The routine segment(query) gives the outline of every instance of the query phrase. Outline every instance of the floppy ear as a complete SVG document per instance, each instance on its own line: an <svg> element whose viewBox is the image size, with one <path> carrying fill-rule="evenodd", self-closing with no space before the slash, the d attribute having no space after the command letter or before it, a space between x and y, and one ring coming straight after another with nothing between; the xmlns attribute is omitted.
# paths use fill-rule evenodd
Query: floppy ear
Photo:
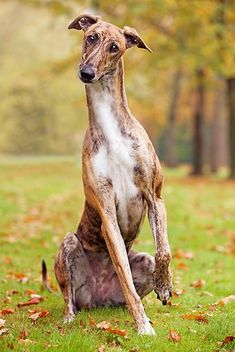
<svg viewBox="0 0 235 352"><path fill-rule="evenodd" d="M136 45L137 47L145 49L151 52L153 51L144 43L144 42L140 37L137 31L133 28L131 28L127 26L126 25L123 29L123 33L126 39L126 47L129 48Z"/></svg>
<svg viewBox="0 0 235 352"><path fill-rule="evenodd" d="M68 27L68 29L70 29L83 30L84 32L92 25L98 22L101 18L98 16L88 15L84 14L79 16L75 19L74 20Z"/></svg>

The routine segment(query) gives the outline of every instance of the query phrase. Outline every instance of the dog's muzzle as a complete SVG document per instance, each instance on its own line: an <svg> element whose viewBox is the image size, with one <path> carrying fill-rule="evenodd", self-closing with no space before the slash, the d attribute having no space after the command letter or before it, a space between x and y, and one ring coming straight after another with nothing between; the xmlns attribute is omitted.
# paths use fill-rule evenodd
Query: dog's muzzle
<svg viewBox="0 0 235 352"><path fill-rule="evenodd" d="M95 77L95 72L92 66L88 65L86 66L84 66L80 68L80 79L85 83L91 83Z"/></svg>

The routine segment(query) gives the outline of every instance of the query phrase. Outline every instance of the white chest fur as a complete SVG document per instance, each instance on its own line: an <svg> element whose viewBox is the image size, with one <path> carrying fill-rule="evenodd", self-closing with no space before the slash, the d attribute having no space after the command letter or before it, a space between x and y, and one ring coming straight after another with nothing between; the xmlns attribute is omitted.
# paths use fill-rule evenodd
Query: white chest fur
<svg viewBox="0 0 235 352"><path fill-rule="evenodd" d="M112 97L107 94L100 94L98 93L94 95L93 101L96 121L103 133L106 141L105 144L101 146L98 152L93 159L93 164L95 176L98 180L104 178L109 178L112 182L113 187L117 204L118 204L118 215L119 219L124 226L128 224L128 212L127 210L128 204L132 198L136 196L138 192L133 180L135 163L133 155L132 141L122 135L118 122L112 110Z"/></svg>

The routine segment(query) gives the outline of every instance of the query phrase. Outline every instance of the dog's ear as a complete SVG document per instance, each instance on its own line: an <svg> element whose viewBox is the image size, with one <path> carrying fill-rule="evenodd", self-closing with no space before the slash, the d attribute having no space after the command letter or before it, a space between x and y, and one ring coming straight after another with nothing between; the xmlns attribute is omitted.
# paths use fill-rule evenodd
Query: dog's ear
<svg viewBox="0 0 235 352"><path fill-rule="evenodd" d="M99 16L89 15L84 14L79 16L75 19L74 20L68 27L68 29L70 29L83 30L84 32L92 25L96 23L101 19Z"/></svg>
<svg viewBox="0 0 235 352"><path fill-rule="evenodd" d="M133 28L131 28L127 26L126 25L123 29L123 33L126 39L126 47L129 48L136 45L137 47L145 49L151 52L153 51L144 43L144 42L140 37L137 31Z"/></svg>

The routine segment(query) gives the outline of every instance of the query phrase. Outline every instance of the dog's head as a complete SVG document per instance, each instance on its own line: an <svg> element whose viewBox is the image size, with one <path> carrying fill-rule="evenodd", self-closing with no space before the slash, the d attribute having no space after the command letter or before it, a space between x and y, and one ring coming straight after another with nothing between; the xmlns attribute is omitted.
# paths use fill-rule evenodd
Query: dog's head
<svg viewBox="0 0 235 352"><path fill-rule="evenodd" d="M140 37L135 29L128 27L121 29L112 24L102 21L99 16L87 15L81 15L74 20L69 26L68 29L84 30L83 52L79 68L79 78L85 83L92 83L97 81L103 77L112 74L116 69L118 62L127 49L134 46L145 49L151 52L151 50Z"/></svg>

